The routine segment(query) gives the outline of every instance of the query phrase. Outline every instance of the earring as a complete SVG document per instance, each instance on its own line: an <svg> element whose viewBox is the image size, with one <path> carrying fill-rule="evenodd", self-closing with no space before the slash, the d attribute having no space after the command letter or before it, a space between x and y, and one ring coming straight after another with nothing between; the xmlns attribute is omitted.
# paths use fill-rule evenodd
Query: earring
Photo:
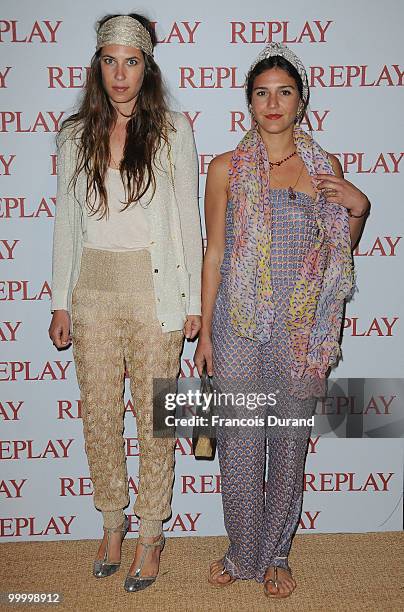
<svg viewBox="0 0 404 612"><path fill-rule="evenodd" d="M251 120L252 125L257 125L257 123L254 115L252 110L252 106L250 103L248 106L248 110L250 114Z"/></svg>
<svg viewBox="0 0 404 612"><path fill-rule="evenodd" d="M298 105L297 114L295 120L294 119L295 124L300 124L303 119L304 115L304 106L302 102L300 101Z"/></svg>

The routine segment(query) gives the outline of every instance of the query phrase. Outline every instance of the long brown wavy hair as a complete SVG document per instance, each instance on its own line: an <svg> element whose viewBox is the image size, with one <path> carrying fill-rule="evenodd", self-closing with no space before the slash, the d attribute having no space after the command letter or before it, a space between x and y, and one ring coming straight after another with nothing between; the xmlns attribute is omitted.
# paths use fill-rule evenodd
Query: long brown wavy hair
<svg viewBox="0 0 404 612"><path fill-rule="evenodd" d="M143 83L137 99L135 109L126 126L126 138L123 156L119 167L127 196L123 211L144 196L151 185L152 194L148 201L150 202L155 192L156 184L153 166L160 146L165 143L169 146L168 131L174 129L167 116L166 92L160 69L152 57L143 53L145 65ZM68 127L77 128L77 134L80 134L76 167L71 182L75 191L79 174L84 170L87 178L87 205L91 215L98 214L100 219L108 216L108 202L105 184L105 177L111 158L109 141L111 132L116 123L118 116L103 87L101 69L101 48L92 58L82 101L78 111L63 122L62 131ZM156 33L150 21L142 15L132 13L128 15L140 22L149 31L154 49L157 43ZM98 22L98 28L110 19L119 15L107 15Z"/></svg>

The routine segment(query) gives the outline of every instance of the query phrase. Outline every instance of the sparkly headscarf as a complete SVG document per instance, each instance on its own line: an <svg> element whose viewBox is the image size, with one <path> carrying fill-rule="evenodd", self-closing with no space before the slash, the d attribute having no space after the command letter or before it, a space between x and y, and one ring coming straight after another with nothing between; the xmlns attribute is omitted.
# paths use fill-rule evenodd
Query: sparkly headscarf
<svg viewBox="0 0 404 612"><path fill-rule="evenodd" d="M323 394L325 376L328 368L336 362L340 354L339 338L345 298L351 294L354 284L348 214L344 206L327 202L320 193L313 204L318 230L315 242L306 255L290 300L287 324L290 340L293 394L300 397ZM233 327L238 335L263 343L269 342L275 317L270 263L271 242L270 168L266 147L256 126L247 132L234 151L229 170L230 193L233 204L234 243L231 256L229 282L230 316ZM334 174L327 154L309 134L296 125L293 133L296 149L310 176L319 173ZM283 45L277 45L278 53L290 61L292 52ZM275 44L271 44L259 55L260 61L273 54ZM297 69L301 62L294 59L293 64Z"/></svg>
<svg viewBox="0 0 404 612"><path fill-rule="evenodd" d="M273 56L281 56L292 64L299 74L303 84L302 99L303 103L307 102L309 95L309 90L308 79L305 67L298 56L284 44L276 42L268 44L259 54L250 67L246 79L246 85L251 73L258 63ZM246 95L247 93L247 86L246 89Z"/></svg>
<svg viewBox="0 0 404 612"><path fill-rule="evenodd" d="M124 45L138 48L148 55L153 56L153 44L149 33L145 27L137 20L127 15L123 15L114 17L108 20L100 26L97 32L97 41L96 48L97 50L106 45Z"/></svg>

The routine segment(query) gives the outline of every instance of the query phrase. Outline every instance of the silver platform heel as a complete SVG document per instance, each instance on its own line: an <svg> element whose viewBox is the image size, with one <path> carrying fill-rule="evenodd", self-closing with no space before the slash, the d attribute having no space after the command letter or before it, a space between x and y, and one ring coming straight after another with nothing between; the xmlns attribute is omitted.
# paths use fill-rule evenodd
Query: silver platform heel
<svg viewBox="0 0 404 612"><path fill-rule="evenodd" d="M140 577L141 572L148 552L150 548L160 547L162 553L165 543L165 539L164 534L161 534L159 540L154 543L141 543L144 547L140 561L139 567L136 570L134 575L128 574L125 581L124 586L125 591L130 592L134 592L142 590L148 587L155 582L157 576L148 576Z"/></svg>
<svg viewBox="0 0 404 612"><path fill-rule="evenodd" d="M121 532L122 536L121 543L122 543L127 533L129 526L129 519L125 514L125 519L123 525L116 528L103 528L107 535L107 543L106 548L103 559L95 560L93 566L93 576L97 578L102 578L110 576L116 572L120 567L121 562L115 563L110 563L108 560L109 549L110 535L112 533Z"/></svg>

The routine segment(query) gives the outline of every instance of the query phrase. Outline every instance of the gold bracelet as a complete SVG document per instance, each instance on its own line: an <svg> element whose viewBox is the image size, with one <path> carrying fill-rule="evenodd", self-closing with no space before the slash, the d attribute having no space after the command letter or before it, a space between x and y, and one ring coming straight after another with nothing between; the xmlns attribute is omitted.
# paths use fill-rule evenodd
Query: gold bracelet
<svg viewBox="0 0 404 612"><path fill-rule="evenodd" d="M358 215L356 215L352 214L350 210L348 210L348 216L354 218L361 218L368 214L369 212L370 205L368 202L368 205L366 209L362 214Z"/></svg>

